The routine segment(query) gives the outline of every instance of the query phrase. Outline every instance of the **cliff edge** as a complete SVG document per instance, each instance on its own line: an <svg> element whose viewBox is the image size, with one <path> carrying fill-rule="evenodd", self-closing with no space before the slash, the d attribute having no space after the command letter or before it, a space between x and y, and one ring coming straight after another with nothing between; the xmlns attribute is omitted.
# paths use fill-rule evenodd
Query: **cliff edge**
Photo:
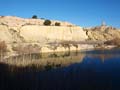
<svg viewBox="0 0 120 90"><path fill-rule="evenodd" d="M25 53L34 52L32 53L41 52L48 52L59 51L76 50L76 45L71 45L71 46L65 43L61 43L64 42L75 41L77 42L80 41L84 41L88 39L88 36L87 36L85 31L80 27L67 22L66 22L51 20L50 19L51 23L50 25L44 25L45 20L41 19L27 19L11 16L0 16L0 41L5 41L7 45L9 52L14 52L21 53L19 52ZM83 47L79 45L77 48L78 50L83 48ZM55 42L58 44L59 41L60 43L59 45L54 44L48 44L50 43L54 43ZM28 51L24 48L28 47L27 48L29 47L29 50L32 50L30 51ZM55 25L56 21L58 23L60 23L60 25ZM55 49L56 47L56 51Z"/></svg>

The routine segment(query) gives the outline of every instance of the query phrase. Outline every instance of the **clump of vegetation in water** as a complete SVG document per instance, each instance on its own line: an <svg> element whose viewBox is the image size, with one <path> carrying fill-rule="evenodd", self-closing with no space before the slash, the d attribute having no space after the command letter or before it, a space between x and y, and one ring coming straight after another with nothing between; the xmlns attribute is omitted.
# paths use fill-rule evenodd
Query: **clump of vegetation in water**
<svg viewBox="0 0 120 90"><path fill-rule="evenodd" d="M5 54L8 50L7 49L7 43L6 45L5 41L0 41L0 56L1 58L0 59L4 59L3 58Z"/></svg>
<svg viewBox="0 0 120 90"><path fill-rule="evenodd" d="M35 44L34 45L30 44L28 45L23 46L25 45L23 45L13 46L12 49L14 51L20 56L21 55L22 56L22 60L25 61L25 55L29 55L29 59L32 60L32 54L39 53L40 53L41 49L41 47L39 45Z"/></svg>

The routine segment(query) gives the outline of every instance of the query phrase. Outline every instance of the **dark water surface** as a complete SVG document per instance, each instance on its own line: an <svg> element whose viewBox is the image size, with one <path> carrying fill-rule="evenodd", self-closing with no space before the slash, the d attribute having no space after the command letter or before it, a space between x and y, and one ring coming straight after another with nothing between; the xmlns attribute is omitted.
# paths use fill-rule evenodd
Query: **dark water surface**
<svg viewBox="0 0 120 90"><path fill-rule="evenodd" d="M17 69L17 67L13 68L14 66L10 66L6 64L2 63L0 65L0 90L120 90L120 49L115 49L111 50L100 50L88 51L76 54L79 56L81 54L85 54L81 61L79 62L73 63L65 67L54 68L52 69L42 70L42 71L37 68L39 70L31 70L31 72L29 67L29 69L24 71L24 68L17 71L11 70L13 69ZM73 59L75 58L70 58Z"/></svg>

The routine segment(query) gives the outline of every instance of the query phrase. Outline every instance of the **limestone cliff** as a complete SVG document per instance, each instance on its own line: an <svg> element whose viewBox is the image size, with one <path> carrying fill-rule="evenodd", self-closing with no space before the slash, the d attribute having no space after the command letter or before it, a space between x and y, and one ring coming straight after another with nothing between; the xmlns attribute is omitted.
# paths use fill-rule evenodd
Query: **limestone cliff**
<svg viewBox="0 0 120 90"><path fill-rule="evenodd" d="M41 26L31 25L27 25L29 26L25 26L21 28L20 33L21 36L24 37L25 41L32 42L40 42L42 41L43 43L43 40L48 42L61 41L79 41L87 39L87 37L85 33L82 28L75 26L76 27L71 27L59 26L61 27L57 26Z"/></svg>
<svg viewBox="0 0 120 90"><path fill-rule="evenodd" d="M49 51L48 48L48 47L52 47L48 45L48 43L53 42L70 41L84 41L88 38L85 31L83 31L83 28L79 27L67 22L57 21L51 20L51 22L52 22L50 26L47 26L43 25L43 22L46 20L38 19L26 19L17 17L9 16L0 16L0 39L1 41L5 41L8 45L9 47L9 51L14 51L11 49L15 46L20 45L26 46L24 45L32 44L36 44L37 42L37 45L41 46L41 50L42 52L46 52ZM59 22L60 24L60 26L55 26L55 22ZM64 50L60 49L64 47L60 46L58 51L64 51ZM72 48L75 50L76 50L76 48ZM47 49L45 49L46 47ZM48 50L46 51L44 50Z"/></svg>
<svg viewBox="0 0 120 90"><path fill-rule="evenodd" d="M67 24L69 23L63 25L64 22L60 22L63 24L60 26L45 26L42 24L41 25L37 23L39 22L39 23L43 23L43 20L31 19L33 20L29 19L22 19L22 18L6 16L7 17L0 17L0 32L1 40L5 40L7 42L20 42L18 41L25 42L40 42L61 40L64 40L69 41L67 40L74 41L79 41L87 39L87 37L85 33L81 27L75 26L67 26L69 25L73 25L71 24ZM52 23L54 22L56 21L52 21ZM29 20L29 25L28 23ZM33 25L31 24L34 23Z"/></svg>

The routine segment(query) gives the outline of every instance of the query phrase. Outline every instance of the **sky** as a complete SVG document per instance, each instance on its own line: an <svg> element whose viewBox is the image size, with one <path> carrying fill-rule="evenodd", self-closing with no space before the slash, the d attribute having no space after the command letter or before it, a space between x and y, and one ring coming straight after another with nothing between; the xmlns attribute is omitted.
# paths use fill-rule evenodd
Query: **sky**
<svg viewBox="0 0 120 90"><path fill-rule="evenodd" d="M3 16L16 16L24 18L30 18L34 15L36 15L39 17L37 18L42 18L56 20L67 21L72 23L76 25L78 25L82 27L90 27L102 25L101 24L102 21L106 22L107 25L112 26L119 28L120 28L120 0L0 0L0 15Z"/></svg>

